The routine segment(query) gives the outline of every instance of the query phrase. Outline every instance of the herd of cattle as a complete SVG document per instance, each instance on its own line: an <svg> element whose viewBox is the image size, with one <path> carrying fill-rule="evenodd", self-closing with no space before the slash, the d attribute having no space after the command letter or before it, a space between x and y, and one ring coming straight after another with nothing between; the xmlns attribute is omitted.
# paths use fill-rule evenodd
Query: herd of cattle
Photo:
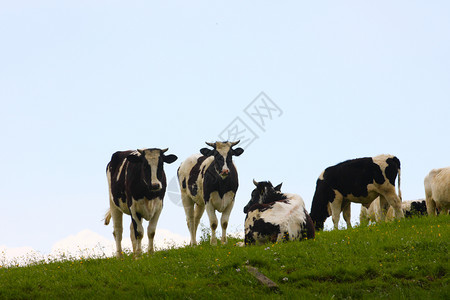
<svg viewBox="0 0 450 300"><path fill-rule="evenodd" d="M373 157L361 158L346 161L325 169L318 178L309 215L303 200L299 195L281 192L281 184L274 187L270 181L257 182L253 180L255 187L251 194L251 199L244 208L245 217L245 244L272 242L286 240L310 239L315 237L315 231L323 229L325 220L331 215L335 230L337 229L341 211L349 229L350 227L350 202L362 204L360 220L384 221L407 216L412 213L429 214L443 213L448 214L450 207L450 167L432 170L424 179L426 200L402 202L400 187L400 162L397 157L390 155L381 155ZM121 243L123 230L122 219L124 213L131 216L130 234L134 253L138 256L142 251L141 242L144 235L143 218L149 222L147 232L149 243L148 251L153 252L153 241L158 220L163 207L163 201L167 184L163 164L176 162L177 156L172 154L166 155L167 149L150 148L133 151L120 151L113 154L106 170L109 185L110 207L105 217L105 226L113 219L113 233L116 244L116 255L120 257L122 253ZM228 222L238 187L238 174L233 162L233 156L239 156L245 151L241 148L232 148L240 142L205 143L211 148L201 148L200 153L188 157L180 166L177 172L186 219L191 239L190 245L196 245L196 233L201 218L206 208L209 219L211 231L210 244L217 245L216 230L219 224L215 211L221 212L220 225L222 229L221 242L226 243ZM398 182L398 195L395 188L396 178Z"/></svg>

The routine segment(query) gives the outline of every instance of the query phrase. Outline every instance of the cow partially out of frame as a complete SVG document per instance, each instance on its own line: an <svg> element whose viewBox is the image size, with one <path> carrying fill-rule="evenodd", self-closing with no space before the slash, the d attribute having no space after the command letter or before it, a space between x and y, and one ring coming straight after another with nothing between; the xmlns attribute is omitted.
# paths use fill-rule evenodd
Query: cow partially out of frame
<svg viewBox="0 0 450 300"><path fill-rule="evenodd" d="M427 209L428 215L433 216L437 215L436 209L440 214L448 214L450 207L450 167L445 168L431 170L429 174L425 177L424 182Z"/></svg>

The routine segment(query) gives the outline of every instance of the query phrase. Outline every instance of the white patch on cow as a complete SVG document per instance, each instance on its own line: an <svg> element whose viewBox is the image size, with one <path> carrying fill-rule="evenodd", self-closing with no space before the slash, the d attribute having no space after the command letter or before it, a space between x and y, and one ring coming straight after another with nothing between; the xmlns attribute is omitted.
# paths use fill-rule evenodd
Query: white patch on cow
<svg viewBox="0 0 450 300"><path fill-rule="evenodd" d="M224 164L220 173L227 172L231 171L230 170L227 164L226 159L231 147L231 143L230 142L224 143L217 142L216 145L216 149L219 154L223 157L224 163Z"/></svg>
<svg viewBox="0 0 450 300"><path fill-rule="evenodd" d="M436 215L436 209L443 214L448 214L450 207L450 166L445 168L431 170L429 174L425 177L424 182L426 201L427 211L428 215Z"/></svg>
<svg viewBox="0 0 450 300"><path fill-rule="evenodd" d="M235 196L235 194L232 190L224 194L222 198L220 197L218 192L216 191L215 191L210 194L210 198L209 201L212 207L216 210L222 213L234 200Z"/></svg>
<svg viewBox="0 0 450 300"><path fill-rule="evenodd" d="M146 183L149 184L153 185L157 185L159 186L158 190L162 188L162 183L158 180L157 175L157 171L159 159L161 154L159 149L155 149L157 150L145 150L145 157L147 161L151 168L151 183Z"/></svg>
<svg viewBox="0 0 450 300"><path fill-rule="evenodd" d="M322 172L319 177L320 180L323 180L324 178L324 172L326 171L322 171Z"/></svg>
<svg viewBox="0 0 450 300"><path fill-rule="evenodd" d="M119 181L120 176L122 173L123 168L127 161L126 159L123 159L122 163L119 168L119 170L116 177L116 181Z"/></svg>

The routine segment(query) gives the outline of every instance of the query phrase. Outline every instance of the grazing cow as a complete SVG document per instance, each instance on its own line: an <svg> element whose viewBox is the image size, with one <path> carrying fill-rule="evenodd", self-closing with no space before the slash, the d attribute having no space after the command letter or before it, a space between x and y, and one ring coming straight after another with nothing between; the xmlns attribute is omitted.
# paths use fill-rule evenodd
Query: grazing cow
<svg viewBox="0 0 450 300"><path fill-rule="evenodd" d="M426 200L427 209L428 215L437 215L436 208L439 213L448 214L450 207L450 167L445 168L431 170L429 174L425 177L424 181Z"/></svg>
<svg viewBox="0 0 450 300"><path fill-rule="evenodd" d="M384 213L386 215L385 220L390 221L394 220L394 210L388 204L382 209L380 206L380 198L378 197L370 204L369 209L361 205L360 219L360 223L371 221L374 222L380 222ZM427 215L426 204L424 199L418 199L420 200L402 201L401 207L405 217L410 217L414 216Z"/></svg>
<svg viewBox="0 0 450 300"><path fill-rule="evenodd" d="M142 217L149 222L147 232L149 240L148 253L153 252L153 241L157 224L163 205L163 200L166 189L166 177L163 168L163 163L173 163L177 158L177 156L164 154L168 149L153 149L140 149L136 151L120 151L113 154L111 160L108 164L106 170L109 187L110 208L105 217L105 225L108 225L112 216L114 229L113 233L116 244L116 253L117 257L122 256L122 249L121 244L123 228L122 223L123 213L131 215L131 219L130 234L133 247L133 252L137 257L142 253L141 244L144 232L142 221Z"/></svg>
<svg viewBox="0 0 450 300"><path fill-rule="evenodd" d="M247 213L245 221L245 244L261 244L269 242L279 242L283 240L300 240L305 238L312 239L315 237L315 233L313 221L307 212L303 200L299 195L295 194L282 193L280 190L281 184L275 187L268 181L259 182L253 181L256 187L251 194L251 199L244 209L244 212Z"/></svg>
<svg viewBox="0 0 450 300"><path fill-rule="evenodd" d="M339 216L342 209L346 207L351 202L360 203L367 207L376 197L380 196L381 205L383 208L386 202L394 208L396 218L404 217L401 208L400 173L400 162L397 157L390 155L378 155L380 156L362 158L345 161L334 166L329 167L322 172L317 181L316 188L312 203L310 215L314 222L316 230L321 230L325 221L330 215L328 208L329 205L335 229L338 229ZM395 180L398 173L398 185L399 195L397 196L395 189ZM347 228L351 227L350 222L347 222ZM348 219L350 219L350 211L348 208Z"/></svg>
<svg viewBox="0 0 450 300"><path fill-rule="evenodd" d="M240 142L225 142L205 143L214 149L204 148L200 149L200 154L195 154L186 159L181 165L178 170L178 178L180 186L182 202L185 210L187 223L191 238L190 245L196 245L196 233L201 217L206 209L209 218L211 230L211 245L217 245L216 232L218 222L215 211L221 212L222 244L227 243L226 231L230 214L234 204L235 195L238 188L238 176L237 171L232 160L232 156L239 156L245 151L241 148L231 148Z"/></svg>

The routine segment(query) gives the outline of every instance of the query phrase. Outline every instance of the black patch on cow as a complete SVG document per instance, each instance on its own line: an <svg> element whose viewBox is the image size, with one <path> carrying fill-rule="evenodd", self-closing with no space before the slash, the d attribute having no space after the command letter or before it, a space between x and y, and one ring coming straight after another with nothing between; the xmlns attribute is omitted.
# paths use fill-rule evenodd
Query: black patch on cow
<svg viewBox="0 0 450 300"><path fill-rule="evenodd" d="M238 186L238 176L237 171L233 163L228 163L229 172L228 176L223 179L221 177L216 171L215 168L214 163L211 163L209 167L206 169L203 180L203 195L205 203L209 202L210 194L213 192L217 191L221 199L227 192L232 191L236 193Z"/></svg>
<svg viewBox="0 0 450 300"><path fill-rule="evenodd" d="M182 188L185 189L186 187L186 179L185 177L182 181Z"/></svg>
<svg viewBox="0 0 450 300"><path fill-rule="evenodd" d="M304 209L304 213L306 217L305 223L303 223L301 228L302 228L301 234L303 239L307 238L308 239L314 239L315 237L315 232L314 223L311 217L306 210L307 209Z"/></svg>
<svg viewBox="0 0 450 300"><path fill-rule="evenodd" d="M114 203L118 206L120 206L120 201L126 203L125 182L125 171L129 163L126 160L121 172L119 174L120 167L129 154L130 154L134 151L118 151L113 154L110 161L107 166L107 170L109 170L111 178L111 184L110 188Z"/></svg>
<svg viewBox="0 0 450 300"><path fill-rule="evenodd" d="M253 225L249 226L249 230L247 234L245 236L245 244L254 244L255 242L254 238L253 237L253 233L255 232L262 236L267 237L268 240L275 243L280 232L280 227L279 225L275 225L271 223L266 222L262 219L256 219L258 220L254 221Z"/></svg>
<svg viewBox="0 0 450 300"><path fill-rule="evenodd" d="M387 178L392 185L395 186L395 180L398 174L398 170L400 170L400 162L398 158L396 157L392 157L394 158L389 158L385 161L388 165L385 170L385 173Z"/></svg>
<svg viewBox="0 0 450 300"><path fill-rule="evenodd" d="M202 176L203 177L204 177L206 166L207 165L204 165L201 172Z"/></svg>
<svg viewBox="0 0 450 300"><path fill-rule="evenodd" d="M260 210L258 211L263 212L272 209L275 204L280 202L285 203L289 203L289 200L285 199L281 200L280 200L269 203L261 203L263 204L258 203L254 204L248 209L248 213L249 213L255 210Z"/></svg>
<svg viewBox="0 0 450 300"><path fill-rule="evenodd" d="M311 211L310 215L315 225L315 230L323 230L325 220L329 217L327 205L328 203L333 201L335 196L335 192L326 184L324 180L318 179L316 183L316 188L311 207Z"/></svg>
<svg viewBox="0 0 450 300"><path fill-rule="evenodd" d="M138 232L138 228L137 223L133 217L131 217L132 221L132 223L134 231L134 235L136 239L138 239L143 235Z"/></svg>
<svg viewBox="0 0 450 300"><path fill-rule="evenodd" d="M197 183L196 184L200 171L200 167L203 162L206 158L209 158L206 156L200 156L197 160L196 164L193 167L190 171L188 181L188 186L190 191L193 196L197 195L198 190Z"/></svg>
<svg viewBox="0 0 450 300"><path fill-rule="evenodd" d="M427 215L426 203L424 199L423 201L414 201L411 203L410 210L406 210L405 213L405 217L419 216L426 215Z"/></svg>

